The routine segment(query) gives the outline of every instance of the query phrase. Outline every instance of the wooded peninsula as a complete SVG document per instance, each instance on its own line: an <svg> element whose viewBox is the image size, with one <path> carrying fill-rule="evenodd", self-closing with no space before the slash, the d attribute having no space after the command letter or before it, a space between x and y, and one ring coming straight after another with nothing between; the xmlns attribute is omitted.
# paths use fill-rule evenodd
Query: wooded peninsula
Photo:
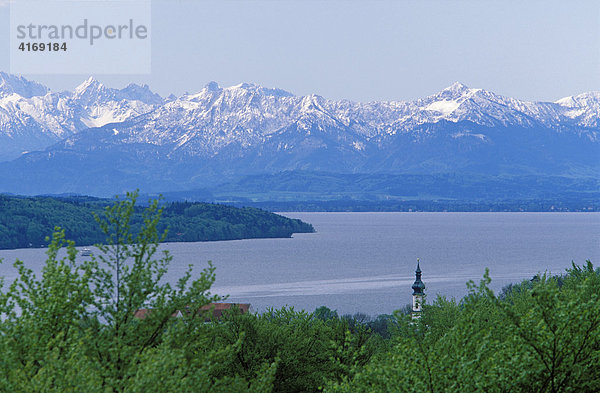
<svg viewBox="0 0 600 393"><path fill-rule="evenodd" d="M92 245L104 241L105 237L94 217L102 215L106 207L112 204L114 200L89 197L24 197L0 195L0 249L9 249L33 247L43 247L49 244L47 237L58 226L64 229L66 237L74 241L79 246ZM309 233L314 231L313 226L299 220L288 218L256 208L238 208L216 204L184 202L162 203L162 214L158 231L168 230L164 242L186 242L267 238L289 238L294 233ZM142 207L136 207L131 223L133 233L138 232L143 222Z"/></svg>

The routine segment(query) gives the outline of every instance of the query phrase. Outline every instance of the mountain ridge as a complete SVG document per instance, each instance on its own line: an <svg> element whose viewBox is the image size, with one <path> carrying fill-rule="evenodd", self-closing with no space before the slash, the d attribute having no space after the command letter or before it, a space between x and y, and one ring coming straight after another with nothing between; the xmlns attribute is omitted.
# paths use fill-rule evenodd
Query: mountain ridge
<svg viewBox="0 0 600 393"><path fill-rule="evenodd" d="M486 90L470 88L458 82L430 96L412 101L378 101L362 103L345 100L330 100L317 95L297 96L284 90L245 83L223 88L213 81L196 93L163 99L145 86L131 85L121 90L109 88L90 77L72 92L52 93L26 98L14 93L6 97L0 96L0 139L11 140L7 131L16 131L34 147L22 155L11 152L13 160L0 164L0 191L12 191L11 186L28 193L81 192L84 179L94 179L95 186L84 191L104 195L118 192L139 182L152 191L181 190L196 188L243 176L301 170L341 173L475 173L492 176L525 174L530 175L588 176L597 177L600 169L600 92L591 92L565 97L554 102L530 102L502 96ZM44 173L34 187L26 187L16 179L36 177ZM10 128L17 122L3 121L3 116L10 118L11 113L21 114L19 127ZM65 177L69 165L79 170Z"/></svg>
<svg viewBox="0 0 600 393"><path fill-rule="evenodd" d="M15 159L24 152L44 149L66 137L73 135L87 128L101 126L113 122L121 122L151 110L156 106L164 102L163 98L150 91L148 87L131 84L123 89L108 88L92 77L83 82L71 92L53 92L48 88L36 82L29 81L22 77L18 77L0 72L0 161Z"/></svg>

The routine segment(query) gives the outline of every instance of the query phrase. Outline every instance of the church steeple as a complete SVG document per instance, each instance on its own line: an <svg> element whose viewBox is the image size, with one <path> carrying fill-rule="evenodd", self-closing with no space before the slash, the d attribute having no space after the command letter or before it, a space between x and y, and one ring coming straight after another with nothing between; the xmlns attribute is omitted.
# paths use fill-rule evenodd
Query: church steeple
<svg viewBox="0 0 600 393"><path fill-rule="evenodd" d="M424 294L425 284L422 282L421 277L422 272L420 268L420 262L417 258L417 268L415 272L416 278L414 284L412 285L413 293L413 300L412 315L413 319L419 318L422 311L422 307L424 299Z"/></svg>
<svg viewBox="0 0 600 393"><path fill-rule="evenodd" d="M417 260L417 268L415 272L416 276L415 282L412 286L413 291L413 295L422 295L425 288L425 286L421 279L422 272L420 268L420 262L418 258Z"/></svg>

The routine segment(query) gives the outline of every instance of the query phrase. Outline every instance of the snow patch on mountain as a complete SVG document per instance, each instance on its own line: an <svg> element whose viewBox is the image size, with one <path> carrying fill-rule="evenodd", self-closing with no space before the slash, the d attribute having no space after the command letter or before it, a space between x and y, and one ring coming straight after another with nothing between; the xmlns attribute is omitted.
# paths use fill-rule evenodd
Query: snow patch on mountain
<svg viewBox="0 0 600 393"><path fill-rule="evenodd" d="M452 137L456 139L458 138L465 137L472 137L478 139L482 141L486 141L487 137L483 134L475 133L471 133L471 131L465 130L464 131L458 132L453 134Z"/></svg>
<svg viewBox="0 0 600 393"><path fill-rule="evenodd" d="M460 103L456 101L443 100L441 101L437 101L433 102L425 107L426 110L434 111L439 112L443 115L449 115L460 106Z"/></svg>

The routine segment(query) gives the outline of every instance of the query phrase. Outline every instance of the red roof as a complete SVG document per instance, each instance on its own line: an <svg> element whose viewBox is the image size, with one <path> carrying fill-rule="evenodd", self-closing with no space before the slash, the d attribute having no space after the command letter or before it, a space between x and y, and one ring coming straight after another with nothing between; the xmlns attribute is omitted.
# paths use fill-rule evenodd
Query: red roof
<svg viewBox="0 0 600 393"><path fill-rule="evenodd" d="M229 310L233 308L236 308L240 310L242 314L249 312L250 304L230 303L210 303L201 307L200 307L199 311L212 312L212 318L217 319L221 318L225 310ZM145 319L153 309L138 309L134 314L135 317L141 319ZM182 315L182 310L177 310L173 315L173 317L178 317ZM185 311L189 313L190 306L187 306ZM207 315L207 320L211 320L211 317Z"/></svg>

